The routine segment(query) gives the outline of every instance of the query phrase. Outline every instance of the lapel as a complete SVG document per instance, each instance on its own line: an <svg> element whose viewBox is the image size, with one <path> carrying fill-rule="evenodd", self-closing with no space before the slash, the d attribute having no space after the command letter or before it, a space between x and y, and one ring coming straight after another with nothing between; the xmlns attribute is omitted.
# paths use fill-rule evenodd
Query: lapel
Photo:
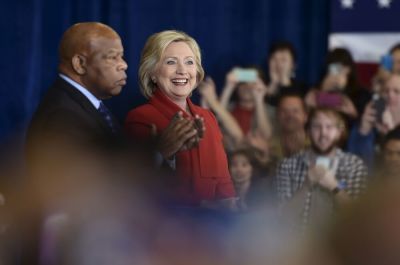
<svg viewBox="0 0 400 265"><path fill-rule="evenodd" d="M68 94L75 102L79 104L86 113L101 127L110 133L112 133L111 129L108 125L107 123L99 112L87 98L80 91L73 87L67 82L61 78L56 79L56 87L60 88Z"/></svg>

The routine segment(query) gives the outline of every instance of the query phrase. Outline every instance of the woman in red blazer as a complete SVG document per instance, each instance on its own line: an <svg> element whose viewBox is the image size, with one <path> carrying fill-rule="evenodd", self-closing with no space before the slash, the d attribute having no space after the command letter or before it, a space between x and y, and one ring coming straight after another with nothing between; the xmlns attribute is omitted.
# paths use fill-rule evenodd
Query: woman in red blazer
<svg viewBox="0 0 400 265"><path fill-rule="evenodd" d="M179 183L173 193L182 202L194 205L217 205L224 202L231 207L235 204L235 192L228 169L227 158L222 143L222 136L214 115L209 111L193 104L189 97L194 89L204 76L204 71L202 67L200 50L195 40L183 32L169 30L153 34L147 41L142 52L139 71L141 91L145 97L149 99L148 103L131 110L126 118L125 127L127 131L134 139L149 140L151 136L151 128L155 126L158 134L166 128L173 118L185 119L190 126L190 132L194 135L183 144L179 151L171 157L163 157L167 159L175 158L176 168L176 173L179 179Z"/></svg>

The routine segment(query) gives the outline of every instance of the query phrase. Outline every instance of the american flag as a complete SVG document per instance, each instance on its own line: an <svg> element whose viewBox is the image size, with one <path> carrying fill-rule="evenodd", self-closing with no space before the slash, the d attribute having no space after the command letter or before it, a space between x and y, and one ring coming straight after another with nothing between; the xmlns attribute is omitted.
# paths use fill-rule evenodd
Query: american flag
<svg viewBox="0 0 400 265"><path fill-rule="evenodd" d="M347 48L352 54L357 64L357 68L361 84L365 87L370 87L370 79L376 71L382 56L388 53L388 50L396 43L400 43L400 0L331 0L331 33L329 37L329 48L342 47Z"/></svg>

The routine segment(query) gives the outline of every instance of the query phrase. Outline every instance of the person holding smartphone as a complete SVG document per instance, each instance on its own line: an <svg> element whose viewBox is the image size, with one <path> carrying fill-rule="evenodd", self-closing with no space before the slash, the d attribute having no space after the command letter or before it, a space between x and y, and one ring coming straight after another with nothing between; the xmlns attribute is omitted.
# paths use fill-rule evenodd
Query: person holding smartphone
<svg viewBox="0 0 400 265"><path fill-rule="evenodd" d="M324 73L318 85L307 94L305 100L308 107L313 108L318 106L323 107L331 107L343 114L344 114L350 124L359 117L359 113L363 111L364 107L371 97L370 93L366 89L362 89L358 84L356 71L354 61L349 51L343 48L336 48L328 53L324 69Z"/></svg>
<svg viewBox="0 0 400 265"><path fill-rule="evenodd" d="M345 134L344 120L340 114L334 110L329 108L316 108L310 113L307 128L307 133L311 142L311 146L290 157L284 159L278 167L276 178L278 195L281 201L285 213L289 214L294 222L294 225L300 228L315 228L323 226L328 223L330 218L337 207L344 204L349 201L358 197L366 187L366 183L367 169L365 163L357 156L343 151L338 147Z"/></svg>
<svg viewBox="0 0 400 265"><path fill-rule="evenodd" d="M359 155L370 165L374 165L375 147L375 142L379 142L379 139L383 137L391 130L400 124L400 75L391 74L384 86L381 94L383 101L379 101L376 99L368 103L362 115L361 121L352 128L348 143L348 150Z"/></svg>
<svg viewBox="0 0 400 265"><path fill-rule="evenodd" d="M293 44L287 41L279 41L273 43L270 47L267 61L268 65L268 73L267 84L268 86L266 102L273 106L277 106L280 96L286 94L298 94L304 97L307 91L307 86L295 78L296 60L297 55Z"/></svg>
<svg viewBox="0 0 400 265"><path fill-rule="evenodd" d="M271 120L274 116L274 108L265 103L266 94L268 89L263 80L262 72L257 67L235 67L226 74L226 80L220 98L220 103L223 108L227 110L236 121L240 128L241 133L232 134L233 129L224 128L224 138L225 148L230 151L247 146L253 147L258 150L257 159L263 166L268 167L270 160L270 154L269 141L272 134ZM222 125L227 123L221 120Z"/></svg>

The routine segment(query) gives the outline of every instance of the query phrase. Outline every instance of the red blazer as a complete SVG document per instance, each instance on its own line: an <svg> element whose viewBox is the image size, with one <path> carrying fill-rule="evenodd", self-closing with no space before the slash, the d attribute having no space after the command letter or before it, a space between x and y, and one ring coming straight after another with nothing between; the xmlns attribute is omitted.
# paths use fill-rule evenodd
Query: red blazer
<svg viewBox="0 0 400 265"><path fill-rule="evenodd" d="M176 195L185 202L190 203L197 203L203 200L213 200L234 197L235 193L228 168L227 158L222 143L222 136L215 117L211 112L193 104L188 97L187 102L188 106L193 115L197 114L204 119L205 133L198 146L189 150L181 151L176 154L176 169L180 184L177 188ZM178 111L182 111L185 118L191 117L177 105L175 104L158 89L155 92L149 102L134 109L129 112L125 122L125 128L128 134L136 140L149 140L151 136L150 125L155 124L159 133L166 128L172 118Z"/></svg>

